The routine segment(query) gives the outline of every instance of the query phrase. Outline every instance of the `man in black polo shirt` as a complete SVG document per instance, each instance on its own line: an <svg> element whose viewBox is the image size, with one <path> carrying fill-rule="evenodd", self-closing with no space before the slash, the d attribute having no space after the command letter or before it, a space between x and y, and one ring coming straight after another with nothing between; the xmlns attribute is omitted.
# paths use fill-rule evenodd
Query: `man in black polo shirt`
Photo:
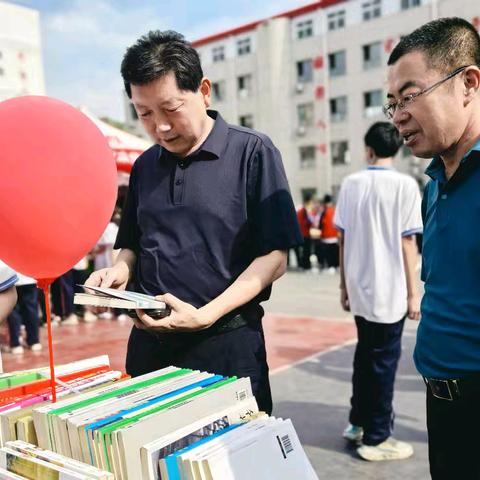
<svg viewBox="0 0 480 480"><path fill-rule="evenodd" d="M177 33L156 31L142 37L125 53L121 70L127 92L145 129L157 144L139 157L132 170L128 196L115 248L122 249L113 268L96 271L89 279L88 284L124 289L131 279L135 290L154 295L171 306L172 314L161 320L154 320L141 311L129 338L126 366L128 373L135 376L169 365L205 370L225 375L249 376L260 409L270 413L272 406L262 322L263 310L259 302L269 299L272 283L286 271L286 250L302 242L280 154L267 136L245 128L228 125L217 112L207 111L210 101L211 83L203 74L197 51Z"/></svg>

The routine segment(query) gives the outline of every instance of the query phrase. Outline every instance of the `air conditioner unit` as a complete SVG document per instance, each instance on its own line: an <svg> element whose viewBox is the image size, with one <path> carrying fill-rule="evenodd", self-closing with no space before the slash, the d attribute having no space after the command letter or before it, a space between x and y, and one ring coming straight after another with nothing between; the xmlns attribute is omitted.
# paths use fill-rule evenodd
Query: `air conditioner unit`
<svg viewBox="0 0 480 480"><path fill-rule="evenodd" d="M300 136L304 136L306 133L306 127L302 125L301 125L297 127L296 131L296 135L302 137Z"/></svg>
<svg viewBox="0 0 480 480"><path fill-rule="evenodd" d="M304 89L304 84L302 83L297 83L295 89L297 93L303 93Z"/></svg>

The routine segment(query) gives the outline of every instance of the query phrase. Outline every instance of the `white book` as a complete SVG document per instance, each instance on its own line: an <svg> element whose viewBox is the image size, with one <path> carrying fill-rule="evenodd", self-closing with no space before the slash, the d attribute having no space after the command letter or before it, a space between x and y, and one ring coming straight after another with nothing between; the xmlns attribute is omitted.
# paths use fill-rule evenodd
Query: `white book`
<svg viewBox="0 0 480 480"><path fill-rule="evenodd" d="M274 424L270 424L264 429L256 431L253 435L243 438L239 438L229 444L226 444L216 452L203 460L204 469L208 474L201 480L234 480L240 478L260 478L264 480L319 480L305 454L291 421L278 419Z"/></svg>
<svg viewBox="0 0 480 480"><path fill-rule="evenodd" d="M188 425L201 417L213 414L220 409L230 406L252 396L250 378L240 378L213 389L202 392L198 395L180 402L167 409L147 416L117 430L118 440L123 470L125 474L122 480L135 480L141 469L141 463L140 450L142 446L172 431Z"/></svg>
<svg viewBox="0 0 480 480"><path fill-rule="evenodd" d="M157 311L156 318L162 318L170 314L170 308L163 302L156 300L154 296L143 294L137 292L101 287L95 287L83 285L78 285L94 292L92 293L78 293L74 295L74 304L102 307L129 309L131 310L140 309L148 311Z"/></svg>
<svg viewBox="0 0 480 480"><path fill-rule="evenodd" d="M265 413L263 416L246 423L237 428L203 442L199 445L189 449L185 449L185 452L179 452L176 458L178 469L180 470L182 479L191 480L204 477L202 466L202 460L214 454L226 444L230 444L234 442L238 442L240 438L249 438L258 431L266 428L277 420L273 417L268 417ZM164 480L164 477L168 479L168 471L166 459L160 461L160 468L162 472L162 480Z"/></svg>
<svg viewBox="0 0 480 480"><path fill-rule="evenodd" d="M200 439L228 426L246 421L258 412L258 407L255 398L251 397L238 403L233 406L228 408L220 409L213 414L201 418L189 425L168 434L141 447L142 479L149 480L159 480L159 461L166 456L183 448Z"/></svg>

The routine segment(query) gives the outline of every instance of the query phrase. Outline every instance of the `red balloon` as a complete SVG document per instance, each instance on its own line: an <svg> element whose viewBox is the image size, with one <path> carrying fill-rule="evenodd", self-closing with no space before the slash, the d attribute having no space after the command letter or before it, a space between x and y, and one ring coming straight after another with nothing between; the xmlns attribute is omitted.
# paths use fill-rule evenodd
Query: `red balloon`
<svg viewBox="0 0 480 480"><path fill-rule="evenodd" d="M117 193L117 174L113 154L104 136L91 120L75 108L59 100L40 96L23 96L0 102L0 259L19 272L37 279L54 279L70 269L89 251L101 236L112 214Z"/></svg>

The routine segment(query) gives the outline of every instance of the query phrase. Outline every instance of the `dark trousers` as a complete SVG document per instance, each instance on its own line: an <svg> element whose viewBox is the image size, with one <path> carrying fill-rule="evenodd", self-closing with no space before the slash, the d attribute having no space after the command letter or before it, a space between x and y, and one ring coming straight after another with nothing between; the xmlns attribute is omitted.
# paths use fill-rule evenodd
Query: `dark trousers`
<svg viewBox="0 0 480 480"><path fill-rule="evenodd" d="M27 344L30 346L39 342L39 326L38 303L38 294L36 285L30 285L16 286L18 297L17 303L14 309L8 317L8 324L10 339L10 347L16 347L20 345L20 341L21 327L22 323L25 325L27 337Z"/></svg>
<svg viewBox="0 0 480 480"><path fill-rule="evenodd" d="M382 324L368 321L362 317L355 316L358 335L358 341L355 352L352 377L353 393L351 400L351 408L349 420L351 424L363 427L364 431L363 441L364 445L377 445L387 439L391 434L394 416L392 404L395 378L399 359L401 354L401 339L405 318L392 324Z"/></svg>
<svg viewBox="0 0 480 480"><path fill-rule="evenodd" d="M304 270L309 270L311 267L310 257L312 248L311 243L311 239L307 237L304 237L303 242L303 244L301 248L301 268L306 269Z"/></svg>
<svg viewBox="0 0 480 480"><path fill-rule="evenodd" d="M467 389L461 388L460 398L456 398L452 401L435 398L432 394L429 387L427 387L427 421L429 448L430 474L433 480L446 480L457 479L480 480L480 462L478 461L479 447L478 433L480 428L480 379Z"/></svg>
<svg viewBox="0 0 480 480"><path fill-rule="evenodd" d="M257 327L245 326L230 331L212 334L207 331L185 334L168 334L156 335L133 327L129 338L126 362L126 372L132 376L137 376L172 365L178 367L196 369L226 376L250 377L253 392L260 410L272 414L272 400L268 372L264 336L262 327L259 323Z"/></svg>
<svg viewBox="0 0 480 480"><path fill-rule="evenodd" d="M321 246L323 253L322 257L325 265L329 268L334 267L332 268L337 268L339 265L339 247L338 243L326 243L322 242L322 246Z"/></svg>
<svg viewBox="0 0 480 480"><path fill-rule="evenodd" d="M73 313L74 307L73 301L74 293L74 270L72 269L64 274L53 282L50 287L53 313L61 317L65 317Z"/></svg>

